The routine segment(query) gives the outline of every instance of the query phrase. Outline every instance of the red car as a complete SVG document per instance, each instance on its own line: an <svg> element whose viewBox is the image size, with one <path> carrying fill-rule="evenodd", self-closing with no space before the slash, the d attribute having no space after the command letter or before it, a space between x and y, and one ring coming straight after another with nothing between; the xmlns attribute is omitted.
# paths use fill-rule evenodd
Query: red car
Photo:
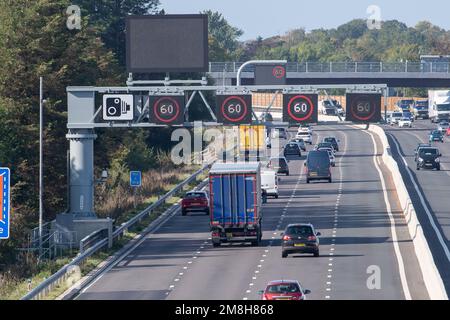
<svg viewBox="0 0 450 320"><path fill-rule="evenodd" d="M450 128L447 128L446 131L446 136L450 136Z"/></svg>
<svg viewBox="0 0 450 320"><path fill-rule="evenodd" d="M312 291L306 289L304 290L298 281L294 280L278 280L269 282L266 289L258 292L262 296L262 300L305 300L307 295Z"/></svg>
<svg viewBox="0 0 450 320"><path fill-rule="evenodd" d="M207 216L209 213L209 199L207 193L204 191L193 191L187 193L181 202L182 214L184 216L189 212L205 212Z"/></svg>

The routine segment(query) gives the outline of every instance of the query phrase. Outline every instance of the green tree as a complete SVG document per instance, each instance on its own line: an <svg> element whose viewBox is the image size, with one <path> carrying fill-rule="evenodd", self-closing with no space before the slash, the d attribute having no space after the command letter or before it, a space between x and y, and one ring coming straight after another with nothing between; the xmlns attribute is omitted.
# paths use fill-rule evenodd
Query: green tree
<svg viewBox="0 0 450 320"><path fill-rule="evenodd" d="M82 13L87 15L88 25L99 29L101 33L101 37L107 48L112 50L121 66L125 65L126 54L125 31L125 20L128 15L144 15L161 13L159 8L160 4L160 0L125 0L121 1L113 0L76 0L72 3L80 6Z"/></svg>
<svg viewBox="0 0 450 320"><path fill-rule="evenodd" d="M209 40L210 50L210 61L230 61L237 57L240 45L238 39L243 35L243 31L230 25L220 12L215 12L208 10L201 13L208 15Z"/></svg>
<svg viewBox="0 0 450 320"><path fill-rule="evenodd" d="M66 87L70 85L96 85L104 83L118 84L120 80L117 64L113 54L104 47L98 30L84 22L81 30L67 30L65 10L71 3L67 0L0 0L0 61L2 65L0 72L0 110L4 124L0 130L0 162L12 169L12 199L13 225L11 241L0 241L0 260L14 258L10 248L23 246L28 228L35 227L37 220L38 196L38 130L39 98L38 94L39 76L43 76L45 80L45 95L48 101L45 110L44 148L45 186L44 203L45 219L50 220L58 213L65 209L66 196L66 151L68 146L66 139Z"/></svg>

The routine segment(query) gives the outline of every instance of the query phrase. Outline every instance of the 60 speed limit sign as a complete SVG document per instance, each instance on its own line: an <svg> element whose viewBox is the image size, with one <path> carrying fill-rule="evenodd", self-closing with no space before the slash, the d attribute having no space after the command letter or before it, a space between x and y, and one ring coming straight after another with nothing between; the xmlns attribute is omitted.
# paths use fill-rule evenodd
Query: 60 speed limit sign
<svg viewBox="0 0 450 320"><path fill-rule="evenodd" d="M318 94L288 94L283 96L283 121L291 123L314 123L318 122L318 113L317 109L318 101Z"/></svg>
<svg viewBox="0 0 450 320"><path fill-rule="evenodd" d="M382 95L377 93L353 93L351 94L347 94L346 99L346 104L347 108L346 115L346 121L359 122L368 123L381 121L381 99Z"/></svg>
<svg viewBox="0 0 450 320"><path fill-rule="evenodd" d="M217 95L217 106L216 115L219 123L227 124L231 125L248 124L252 124L252 95Z"/></svg>
<svg viewBox="0 0 450 320"><path fill-rule="evenodd" d="M185 102L184 96L151 96L149 100L150 112L150 122L157 124L163 124L170 125L183 124L184 120L184 116Z"/></svg>

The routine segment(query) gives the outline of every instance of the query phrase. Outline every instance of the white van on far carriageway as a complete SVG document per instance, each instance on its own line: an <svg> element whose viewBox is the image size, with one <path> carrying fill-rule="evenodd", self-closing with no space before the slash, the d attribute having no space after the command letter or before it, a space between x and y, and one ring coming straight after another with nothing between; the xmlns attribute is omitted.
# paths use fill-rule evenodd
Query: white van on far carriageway
<svg viewBox="0 0 450 320"><path fill-rule="evenodd" d="M261 172L261 188L266 191L267 196L272 196L276 198L278 198L279 194L278 189L278 177L275 171L273 170L267 170L267 169Z"/></svg>

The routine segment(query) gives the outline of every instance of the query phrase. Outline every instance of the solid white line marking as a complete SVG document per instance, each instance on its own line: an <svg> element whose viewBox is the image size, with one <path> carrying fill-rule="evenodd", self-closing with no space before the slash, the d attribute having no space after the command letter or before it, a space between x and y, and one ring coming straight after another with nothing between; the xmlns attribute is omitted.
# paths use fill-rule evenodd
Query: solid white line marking
<svg viewBox="0 0 450 320"><path fill-rule="evenodd" d="M423 194L421 193L417 184L413 178L411 171L406 161L400 152L400 147L397 142L393 137L393 136L389 134L394 142L397 148L398 154L401 158L407 170L409 176L419 197L421 203L426 213L430 223L439 240L440 244L446 255L447 260L450 262L450 252L448 247L446 246L445 241L443 236L439 230L433 218L429 208L426 204Z"/></svg>
<svg viewBox="0 0 450 320"><path fill-rule="evenodd" d="M377 160L378 148L373 134L368 132L362 131L369 135L372 140L374 148L373 161L380 178L384 197L384 199L390 224L390 229L392 237L392 242L394 247L394 251L397 258L398 265L400 278L406 300L412 300L406 276L405 268L398 242L395 219L393 217L390 204L389 199L387 192L385 180L382 172L378 164Z"/></svg>

